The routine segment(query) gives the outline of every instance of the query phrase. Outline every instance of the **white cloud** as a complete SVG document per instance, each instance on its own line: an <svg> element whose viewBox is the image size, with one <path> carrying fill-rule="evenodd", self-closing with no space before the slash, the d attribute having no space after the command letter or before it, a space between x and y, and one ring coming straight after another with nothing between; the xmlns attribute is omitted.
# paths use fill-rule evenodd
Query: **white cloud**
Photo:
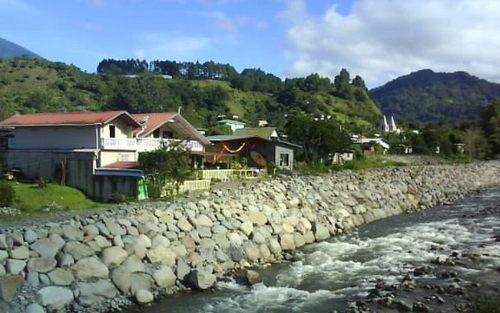
<svg viewBox="0 0 500 313"><path fill-rule="evenodd" d="M304 0L292 0L287 2L286 9L279 15L289 21L289 28L286 34L287 53L292 63L287 75L304 75L315 72L328 76L335 76L343 66L353 74L359 74L373 87L396 77L419 69L428 68L438 71L451 71L464 70L480 77L500 83L500 1L492 0L407 0L403 1L383 0L356 0L349 15L343 15L338 12L336 6L332 6L320 17L309 16Z"/></svg>
<svg viewBox="0 0 500 313"><path fill-rule="evenodd" d="M208 37L203 37L168 34L146 34L141 41L140 47L134 50L134 56L138 58L144 58L149 60L156 59L167 59L190 60L195 59L203 52L211 47L211 41Z"/></svg>

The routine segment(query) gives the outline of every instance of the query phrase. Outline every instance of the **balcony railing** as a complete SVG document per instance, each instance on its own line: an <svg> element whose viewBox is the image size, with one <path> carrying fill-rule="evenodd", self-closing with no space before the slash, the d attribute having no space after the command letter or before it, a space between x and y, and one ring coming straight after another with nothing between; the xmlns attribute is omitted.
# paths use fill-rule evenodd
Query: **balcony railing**
<svg viewBox="0 0 500 313"><path fill-rule="evenodd" d="M118 150L136 150L137 152L152 151L157 149L164 145L169 146L167 145L172 144L175 142L179 142L185 146L187 150L194 152L204 152L204 146L200 142L193 140L165 139L157 138L101 138L101 145L103 149Z"/></svg>

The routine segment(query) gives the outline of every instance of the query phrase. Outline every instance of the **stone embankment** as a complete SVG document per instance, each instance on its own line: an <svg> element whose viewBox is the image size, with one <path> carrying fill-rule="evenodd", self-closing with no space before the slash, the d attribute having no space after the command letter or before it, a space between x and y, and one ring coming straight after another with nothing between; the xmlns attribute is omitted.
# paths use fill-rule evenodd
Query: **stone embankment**
<svg viewBox="0 0 500 313"><path fill-rule="evenodd" d="M331 175L282 177L237 188L214 190L195 198L179 199L169 202L149 202L123 206L88 217L74 217L68 221L0 230L0 312L46 312L59 311L92 312L105 311L134 303L146 304L163 295L189 288L206 289L212 287L217 278L234 271L281 260L285 254L307 244L349 231L359 225L396 214L423 209L442 202L454 200L473 190L500 183L500 161L455 166L441 165L340 172Z"/></svg>

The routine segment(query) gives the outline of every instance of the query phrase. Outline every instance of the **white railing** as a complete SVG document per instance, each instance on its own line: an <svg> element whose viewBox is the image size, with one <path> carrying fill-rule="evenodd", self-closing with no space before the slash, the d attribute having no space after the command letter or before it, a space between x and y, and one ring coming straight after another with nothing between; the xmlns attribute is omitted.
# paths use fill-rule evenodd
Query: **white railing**
<svg viewBox="0 0 500 313"><path fill-rule="evenodd" d="M103 149L124 150L136 150L137 148L137 140L134 138L101 138L101 145Z"/></svg>
<svg viewBox="0 0 500 313"><path fill-rule="evenodd" d="M155 150L159 148L163 145L167 146L176 142L179 142L185 145L186 149L193 152L204 152L204 146L199 142L195 140L187 140L171 139L149 138L138 138L138 152L149 151Z"/></svg>
<svg viewBox="0 0 500 313"><path fill-rule="evenodd" d="M138 152L152 151L159 148L163 145L167 146L175 142L180 142L185 145L186 149L193 152L204 152L204 146L199 142L195 140L164 139L158 138L101 138L101 145L103 149L124 150L135 150Z"/></svg>

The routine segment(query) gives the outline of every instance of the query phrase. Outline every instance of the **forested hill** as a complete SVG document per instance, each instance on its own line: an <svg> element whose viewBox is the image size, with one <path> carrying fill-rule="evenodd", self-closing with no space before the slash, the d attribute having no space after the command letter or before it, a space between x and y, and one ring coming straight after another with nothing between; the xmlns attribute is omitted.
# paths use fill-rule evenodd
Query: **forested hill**
<svg viewBox="0 0 500 313"><path fill-rule="evenodd" d="M294 110L299 110L314 116L331 115L344 122L359 127L366 127L379 121L380 112L368 96L364 83L360 77L356 77L351 81L348 71L343 70L333 82L314 74L304 78L289 79L282 81L274 75L266 73L258 69L248 69L239 73L230 66L210 62L179 65L177 74L150 69L149 62L146 69L139 71L122 71L121 66L112 65L113 71L102 70L102 62L99 75L86 73L73 66L58 62L22 58L11 60L0 60L0 119L16 113L47 111L102 110L124 109L133 112L153 112L177 110L181 105L183 115L196 126L208 128L213 127L218 114L238 115L251 126L256 124L258 119L268 119L274 126L283 127L286 114ZM122 62L123 66L132 66L130 60ZM211 71L205 68L211 63ZM166 75L174 76L169 80ZM142 63L136 60L136 64Z"/></svg>
<svg viewBox="0 0 500 313"><path fill-rule="evenodd" d="M8 59L18 57L25 57L40 58L40 56L25 48L7 40L2 38L0 38L0 59Z"/></svg>
<svg viewBox="0 0 500 313"><path fill-rule="evenodd" d="M465 72L439 73L426 69L403 76L391 81L380 87L370 90L370 96L384 113L393 114L403 119L409 120L432 121L443 121L458 122L469 119L477 119L481 110L496 99L500 98L500 84L493 83L480 79Z"/></svg>

